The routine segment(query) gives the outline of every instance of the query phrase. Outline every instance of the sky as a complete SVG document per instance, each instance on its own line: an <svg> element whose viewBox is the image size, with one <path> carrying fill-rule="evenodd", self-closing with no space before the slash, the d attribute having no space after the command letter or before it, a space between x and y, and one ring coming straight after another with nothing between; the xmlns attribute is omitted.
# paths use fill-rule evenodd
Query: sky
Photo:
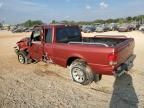
<svg viewBox="0 0 144 108"><path fill-rule="evenodd" d="M36 20L41 20L46 23L48 23L52 21L53 20L62 21L60 20L65 20L84 21L92 21L98 19L103 19L114 18L123 17L140 15L144 15L144 0L0 0L0 21L5 21L5 23L14 24L21 23L29 19Z"/></svg>

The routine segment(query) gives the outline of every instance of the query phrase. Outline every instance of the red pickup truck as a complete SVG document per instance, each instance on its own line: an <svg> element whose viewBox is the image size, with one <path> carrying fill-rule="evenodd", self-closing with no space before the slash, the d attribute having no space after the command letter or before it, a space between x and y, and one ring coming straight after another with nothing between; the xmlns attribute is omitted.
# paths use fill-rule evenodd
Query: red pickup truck
<svg viewBox="0 0 144 108"><path fill-rule="evenodd" d="M94 81L99 81L102 77L102 75L111 75L120 76L124 73L130 70L133 66L133 62L136 56L133 54L134 48L134 39L132 38L128 38L124 36L104 36L86 37L82 37L81 32L78 26L73 25L53 24L49 24L51 25L46 25L36 26L33 31L30 37L27 37L17 42L17 46L15 48L16 54L17 52L19 62L23 64L36 63L40 61L57 64L63 67L68 67L70 71L73 81L85 85L92 83Z"/></svg>

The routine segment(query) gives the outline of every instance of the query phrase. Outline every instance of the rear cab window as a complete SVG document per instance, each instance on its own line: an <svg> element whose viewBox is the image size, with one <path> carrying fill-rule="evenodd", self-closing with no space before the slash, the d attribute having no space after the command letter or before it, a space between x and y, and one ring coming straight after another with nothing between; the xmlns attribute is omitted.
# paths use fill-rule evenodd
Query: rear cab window
<svg viewBox="0 0 144 108"><path fill-rule="evenodd" d="M59 43L65 43L73 41L81 41L81 33L79 28L77 27L62 27L60 28L56 28L56 41Z"/></svg>

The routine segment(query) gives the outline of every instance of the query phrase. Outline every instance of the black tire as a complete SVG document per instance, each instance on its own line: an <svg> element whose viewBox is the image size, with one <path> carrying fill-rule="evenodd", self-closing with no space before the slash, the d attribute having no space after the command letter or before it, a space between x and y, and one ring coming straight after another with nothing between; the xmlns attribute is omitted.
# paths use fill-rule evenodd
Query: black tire
<svg viewBox="0 0 144 108"><path fill-rule="evenodd" d="M94 77L94 82L96 83L100 81L102 79L102 75L100 74L95 74Z"/></svg>
<svg viewBox="0 0 144 108"><path fill-rule="evenodd" d="M92 83L94 79L94 75L92 71L88 65L86 64L87 63L82 60L78 59L73 62L72 63L70 66L70 70L73 81L74 81L83 85L87 85Z"/></svg>
<svg viewBox="0 0 144 108"><path fill-rule="evenodd" d="M22 64L28 64L28 60L29 61L27 57L27 53L24 51L19 51L18 54L18 61Z"/></svg>

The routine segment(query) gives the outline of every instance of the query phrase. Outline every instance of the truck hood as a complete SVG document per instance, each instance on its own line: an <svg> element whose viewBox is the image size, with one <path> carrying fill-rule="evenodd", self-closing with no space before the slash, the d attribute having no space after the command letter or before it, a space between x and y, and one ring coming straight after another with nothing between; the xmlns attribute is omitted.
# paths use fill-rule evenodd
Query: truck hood
<svg viewBox="0 0 144 108"><path fill-rule="evenodd" d="M29 41L30 39L30 37L26 37L24 38L23 38L19 41L17 43Z"/></svg>

